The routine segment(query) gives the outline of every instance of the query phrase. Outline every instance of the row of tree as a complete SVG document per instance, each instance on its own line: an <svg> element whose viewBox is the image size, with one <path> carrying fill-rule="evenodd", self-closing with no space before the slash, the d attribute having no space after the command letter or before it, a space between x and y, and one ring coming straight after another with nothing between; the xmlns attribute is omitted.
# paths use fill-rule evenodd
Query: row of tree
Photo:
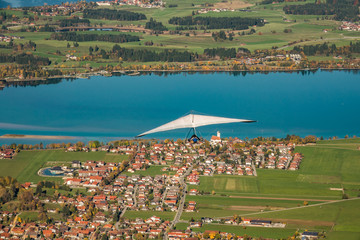
<svg viewBox="0 0 360 240"><path fill-rule="evenodd" d="M60 33L54 33L51 35L51 39L56 40L79 42L92 41L101 41L119 43L129 42L140 41L139 37L127 34L89 34L91 33L85 34L80 34L73 32L64 32Z"/></svg>
<svg viewBox="0 0 360 240"><path fill-rule="evenodd" d="M321 1L317 1L316 3L310 3L302 5L288 5L283 8L286 14L305 15L334 15L334 19L340 21L346 20L347 21L357 21L360 19L358 15L359 15L359 7L360 5L358 0L343 0L339 1L335 0L327 0L326 3L321 3Z"/></svg>
<svg viewBox="0 0 360 240"><path fill-rule="evenodd" d="M49 59L49 58L44 57L36 56L32 54L20 53L22 54L14 55L16 56L9 54L0 54L0 63L11 63L24 64L36 66L40 65L44 65L46 66L51 64L51 62Z"/></svg>
<svg viewBox="0 0 360 240"><path fill-rule="evenodd" d="M61 27L65 27L80 26L78 25L85 26L90 26L90 21L87 19L81 19L77 17L71 17L73 18L61 19L59 25Z"/></svg>
<svg viewBox="0 0 360 240"><path fill-rule="evenodd" d="M132 21L143 20L147 19L145 15L141 13L137 13L129 11L123 10L102 9L85 9L83 12L83 18L100 19L114 20L125 21Z"/></svg>
<svg viewBox="0 0 360 240"><path fill-rule="evenodd" d="M306 2L306 0L274 0L276 1L272 0L264 0L259 3L264 5L267 4L271 4L275 2L279 3L286 2Z"/></svg>
<svg viewBox="0 0 360 240"><path fill-rule="evenodd" d="M159 52L157 52L145 49L133 49L123 48L116 44L111 50L107 52L102 49L100 52L101 57L106 59L111 58L115 58L119 59L120 58L126 61L132 61L147 62L151 61L172 62L192 62L196 58L195 54L187 51L170 50L166 50Z"/></svg>
<svg viewBox="0 0 360 240"><path fill-rule="evenodd" d="M168 20L170 24L181 25L188 25L186 26L195 25L204 25L208 29L231 29L238 30L247 29L251 26L264 26L264 19L258 18L254 18L232 17L202 17L198 16L196 17L190 16L185 17L174 17Z"/></svg>
<svg viewBox="0 0 360 240"><path fill-rule="evenodd" d="M294 53L299 53L303 52L304 54L309 56L320 55L334 55L345 54L360 53L360 43L359 41L354 43L350 42L350 45L342 46L343 47L338 47L334 44L329 45L328 43L319 44L313 45L295 46L292 51Z"/></svg>
<svg viewBox="0 0 360 240"><path fill-rule="evenodd" d="M215 57L217 56L223 59L228 58L235 58L237 52L235 48L211 48L213 49L206 48L208 49L204 49L204 54L210 57Z"/></svg>
<svg viewBox="0 0 360 240"><path fill-rule="evenodd" d="M168 29L167 27L162 24L162 22L158 22L152 18L150 18L150 21L145 24L145 28L148 29L154 30L154 31L159 33L165 31L169 30Z"/></svg>

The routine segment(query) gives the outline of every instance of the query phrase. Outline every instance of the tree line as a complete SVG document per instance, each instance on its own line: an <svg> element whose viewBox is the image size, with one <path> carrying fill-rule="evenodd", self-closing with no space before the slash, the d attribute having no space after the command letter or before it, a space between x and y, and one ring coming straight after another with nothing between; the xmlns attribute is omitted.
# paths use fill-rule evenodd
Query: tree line
<svg viewBox="0 0 360 240"><path fill-rule="evenodd" d="M320 55L332 55L358 53L360 53L360 42L356 42L354 43L350 42L350 45L339 47L337 47L335 43L330 45L327 43L313 45L295 46L291 52L295 53L299 53L303 52L304 54L309 56Z"/></svg>
<svg viewBox="0 0 360 240"><path fill-rule="evenodd" d="M185 17L172 17L169 21L170 24L181 25L204 25L208 29L229 29L238 30L247 29L251 26L255 25L260 26L264 26L264 19L258 18L254 18L232 17L199 17L187 16Z"/></svg>
<svg viewBox="0 0 360 240"><path fill-rule="evenodd" d="M127 34L88 34L90 33L84 34L80 34L73 32L64 32L62 33L54 33L51 35L51 39L56 40L63 40L76 42L95 41L101 41L119 43L129 42L140 41L139 37L138 36L134 36Z"/></svg>
<svg viewBox="0 0 360 240"><path fill-rule="evenodd" d="M44 65L46 66L51 64L51 62L49 59L49 58L37 56L32 55L34 54L30 54L22 53L17 55L5 54L1 53L3 54L0 54L0 63L9 63L26 64L36 66L40 65Z"/></svg>
<svg viewBox="0 0 360 240"><path fill-rule="evenodd" d="M60 20L59 26L62 27L67 27L83 25L84 26L90 26L90 21L88 19L72 18L66 18L68 19L64 19Z"/></svg>
<svg viewBox="0 0 360 240"><path fill-rule="evenodd" d="M359 15L359 7L360 5L358 0L343 0L339 1L335 0L326 0L326 3L323 3L319 0L315 3L309 3L302 5L289 5L284 7L283 9L286 14L303 15L334 15L334 20L342 21L346 20L347 21L357 21L360 19L358 15Z"/></svg>
<svg viewBox="0 0 360 240"><path fill-rule="evenodd" d="M159 52L157 52L145 49L133 49L123 48L116 44L109 52L102 50L100 52L102 58L111 58L109 57L121 58L126 61L131 61L148 62L152 61L173 62L192 62L196 58L196 54L186 51L170 50L166 50Z"/></svg>
<svg viewBox="0 0 360 240"><path fill-rule="evenodd" d="M145 20L146 16L145 15L141 13L137 13L124 10L120 10L102 9L85 9L83 12L83 18L100 19L114 20L125 21L130 21Z"/></svg>
<svg viewBox="0 0 360 240"><path fill-rule="evenodd" d="M276 1L272 0L264 0L259 3L263 5L268 4L272 4L274 2L278 3L287 2L306 2L306 0L274 0Z"/></svg>
<svg viewBox="0 0 360 240"><path fill-rule="evenodd" d="M235 58L237 52L235 48L206 48L208 49L204 49L204 54L210 57L214 57L218 56L223 59L226 58Z"/></svg>
<svg viewBox="0 0 360 240"><path fill-rule="evenodd" d="M150 18L150 21L145 24L145 29L150 29L155 31L156 32L160 32L167 31L168 29L167 27L162 24L162 22L158 22L152 18Z"/></svg>

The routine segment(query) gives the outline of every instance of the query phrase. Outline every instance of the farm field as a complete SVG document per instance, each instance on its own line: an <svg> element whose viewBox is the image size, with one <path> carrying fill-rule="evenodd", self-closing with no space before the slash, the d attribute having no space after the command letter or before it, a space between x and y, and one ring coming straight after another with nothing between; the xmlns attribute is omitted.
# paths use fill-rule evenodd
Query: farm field
<svg viewBox="0 0 360 240"><path fill-rule="evenodd" d="M210 12L196 15L203 17L235 17L264 18L267 22L264 26L252 27L246 30L225 30L235 34L232 41L228 40L215 41L211 34L220 30L186 30L178 34L171 34L167 31L163 34L156 34L141 31L150 17L162 23L170 30L175 30L177 25L169 24L169 19L175 16L180 17L191 16L193 12L204 8L203 4L214 4L219 7L225 3L216 0L206 1L202 0L195 3L187 0L181 2L168 0L167 4L176 4L178 7L160 9L142 8L134 6L112 6L112 9L132 11L145 14L148 20L128 21L120 21L100 19L90 19L90 25L108 27L120 25L136 29L139 31L121 30L127 34L139 36L140 42L130 42L120 43L121 47L159 51L167 49L175 49L203 54L205 48L215 48L219 47L232 48L244 47L252 51L259 49L271 49L275 47L290 50L297 45L334 43L340 46L347 45L352 41L360 40L360 33L337 30L342 22L326 19L318 15L297 15L285 14L282 8L289 3L268 4L264 5L256 0L250 0L245 2L235 1L227 3L239 9L246 9L247 11ZM27 50L35 55L49 58L53 63L47 68L59 68L65 70L69 68L85 70L90 67L97 67L109 65L113 66L120 65L125 66L130 63L123 63L113 59L102 59L98 61L66 61L65 54L71 54L81 58L89 54L89 47L98 47L107 51L111 49L116 43L99 41L80 42L78 47L67 48L67 44L73 42L65 41L50 40L50 32L15 32L10 35L24 37L24 39L18 39L13 42L24 44L30 40L36 43L37 51ZM323 60L333 60L332 56L316 56L308 59ZM20 11L9 10L9 12L20 17L24 17ZM54 16L52 22L66 18L63 16ZM38 23L43 25L47 23L46 19L39 18ZM109 32L92 31L91 34L104 34ZM252 28L257 32L253 34L248 34ZM140 62L131 62L131 64L144 65ZM120 33L112 30L110 33L115 35ZM82 13L75 13L74 15L82 17ZM154 44L150 46L146 43L150 41ZM11 50L3 49L4 53ZM290 4L305 4L293 2ZM54 53L54 46L58 52ZM305 3L315 2L312 0ZM21 29L20 25L17 30Z"/></svg>
<svg viewBox="0 0 360 240"><path fill-rule="evenodd" d="M244 214L273 210L284 209L294 207L303 206L305 200L299 199L280 199L264 197L252 198L253 197L238 198L242 196L227 197L229 196L213 196L209 195L195 196L186 196L186 201L195 201L197 204L197 212L184 212L180 218L184 220L189 220L193 218L198 221L202 217L209 217L213 218L220 217L230 217L235 214L240 216ZM325 201L320 200L315 201L306 201L309 205L323 202ZM331 199L326 201L332 201Z"/></svg>
<svg viewBox="0 0 360 240"><path fill-rule="evenodd" d="M287 197L291 196L295 197L328 199L341 198L341 192L329 190L332 188L341 188L346 185L345 193L356 197L359 193L360 177L358 173L360 169L360 152L358 149L360 139L347 139L349 140L330 141L323 141L316 145L302 146L296 147L295 151L303 154L304 158L298 171L290 171L263 169L257 169L258 177L248 176L240 176L214 175L213 177L203 176L200 177L201 181L199 186L189 186L192 188L196 188L200 191L209 192L215 191L216 194L237 195L249 194L267 196L283 196Z"/></svg>
<svg viewBox="0 0 360 240"><path fill-rule="evenodd" d="M15 178L21 183L30 181L36 183L42 180L62 181L61 177L41 177L37 175L37 171L41 168L48 165L46 164L49 162L55 163L60 165L69 163L74 160L85 161L97 161L116 162L120 162L127 159L127 155L111 154L104 152L66 152L63 150L35 150L31 151L22 151L17 154L14 159L10 160L0 160L1 167L0 170L0 176L10 176Z"/></svg>
<svg viewBox="0 0 360 240"><path fill-rule="evenodd" d="M237 176L215 175L213 177L201 176L199 186L188 185L189 189L196 188L200 191L208 192L210 194L214 191L215 195L186 196L186 201L196 201L198 212L188 213L184 212L181 217L182 220L199 219L203 216L212 217L230 217L236 214L243 217L266 219L288 223L285 229L265 233L262 229L254 229L251 236L266 237L275 236L281 238L282 231L286 232L290 231L303 230L325 231L329 239L338 239L340 235L348 239L359 239L360 235L358 221L352 221L360 218L360 211L354 211L360 202L359 195L360 178L358 174L360 167L360 152L358 148L360 144L360 138L330 141L324 140L315 145L301 146L296 147L295 151L303 154L304 158L298 171L292 171L257 169L258 176ZM213 230L219 230L224 231L222 226L212 224L201 227L198 231ZM339 201L342 197L342 191L331 191L330 188L344 188L344 194L353 199L346 201ZM241 227L227 226L234 233L246 234ZM187 228L186 224L180 223L179 228ZM308 206L303 206L306 199Z"/></svg>
<svg viewBox="0 0 360 240"><path fill-rule="evenodd" d="M330 203L319 206L310 206L302 208L296 209L286 210L275 212L252 214L246 215L246 217L268 219L285 221L288 220L301 220L299 221L295 221L298 225L302 224L306 226L312 224L319 226L332 224L332 230L329 235L331 239L336 239L335 237L342 233L342 232L347 235L357 237L349 239L358 239L360 236L360 228L359 221L353 221L356 219L360 219L360 212L356 210L360 202L360 199L352 199L339 202ZM331 238L332 235L335 238Z"/></svg>
<svg viewBox="0 0 360 240"><path fill-rule="evenodd" d="M235 226L219 224L206 224L199 228L192 228L193 231L199 232L203 232L207 230L219 231L232 233L236 234L240 236L244 236L245 235L259 238L259 237L279 239L284 238L286 238L296 233L296 229L278 228L266 228L252 227L248 227L244 228L240 226ZM182 223L181 223L177 225L177 229L186 229L187 225Z"/></svg>

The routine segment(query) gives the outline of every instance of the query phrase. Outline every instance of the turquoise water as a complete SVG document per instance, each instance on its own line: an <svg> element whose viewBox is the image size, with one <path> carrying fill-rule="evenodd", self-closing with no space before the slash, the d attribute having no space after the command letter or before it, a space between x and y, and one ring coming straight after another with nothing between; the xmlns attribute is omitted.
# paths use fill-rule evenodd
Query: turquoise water
<svg viewBox="0 0 360 240"><path fill-rule="evenodd" d="M60 177L65 175L63 174L55 174L51 173L50 168L49 166L49 168L45 168L42 170L42 174L48 176L59 176Z"/></svg>
<svg viewBox="0 0 360 240"><path fill-rule="evenodd" d="M327 137L332 136L359 135L360 73L340 71L330 72L319 71L311 74L288 73L250 74L234 76L227 73L195 74L184 73L165 76L153 75L105 77L99 76L71 81L64 80L57 84L41 85L34 87L9 87L0 92L1 111L0 118L0 134L12 133L21 134L62 135L79 136L85 141L96 138L103 140L119 138L131 138L136 135L182 116L192 110L211 115L257 120L257 123L247 124L232 124L216 125L199 128L203 137L209 138L219 130L223 136L236 136L240 138L262 136L284 137L288 134L296 134L301 136L314 135ZM177 130L169 132L150 135L155 138L184 138L188 130ZM0 143L10 143L16 141L11 139L1 139ZM18 142L27 142L31 140L16 140ZM53 140L50 142L64 142Z"/></svg>

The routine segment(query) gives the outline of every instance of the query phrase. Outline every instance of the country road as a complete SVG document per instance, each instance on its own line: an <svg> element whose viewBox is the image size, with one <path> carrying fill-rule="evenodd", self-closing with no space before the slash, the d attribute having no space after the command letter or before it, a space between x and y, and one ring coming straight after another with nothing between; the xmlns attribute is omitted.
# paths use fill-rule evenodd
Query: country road
<svg viewBox="0 0 360 240"><path fill-rule="evenodd" d="M268 213L277 212L292 210L298 209L307 208L318 206L322 206L323 205L336 203L340 202L356 200L359 200L360 198L351 198L353 199L348 199L336 200L334 201L321 203L309 205L305 206L295 207L285 209L275 210L261 212L253 213L243 214L240 216L248 216L264 214ZM230 215L229 217L231 217Z"/></svg>
<svg viewBox="0 0 360 240"><path fill-rule="evenodd" d="M356 39L360 39L360 37L346 37L346 36L342 38L328 38L318 39L306 41L301 42L301 43L308 42L323 42L335 40L353 39L355 40ZM276 49L280 50L285 49L285 48L296 45L297 44L292 44L294 45L285 45Z"/></svg>
<svg viewBox="0 0 360 240"><path fill-rule="evenodd" d="M198 161L196 161L185 173L183 176L181 176L179 183L183 190L182 191L182 196L180 197L179 206L175 216L169 228L169 230L172 230L174 227L179 221L182 214L185 202L186 195L188 187L186 183L185 179L191 172L193 168L193 166L198 164ZM167 233L165 233L163 239L166 240L168 239L168 237Z"/></svg>

